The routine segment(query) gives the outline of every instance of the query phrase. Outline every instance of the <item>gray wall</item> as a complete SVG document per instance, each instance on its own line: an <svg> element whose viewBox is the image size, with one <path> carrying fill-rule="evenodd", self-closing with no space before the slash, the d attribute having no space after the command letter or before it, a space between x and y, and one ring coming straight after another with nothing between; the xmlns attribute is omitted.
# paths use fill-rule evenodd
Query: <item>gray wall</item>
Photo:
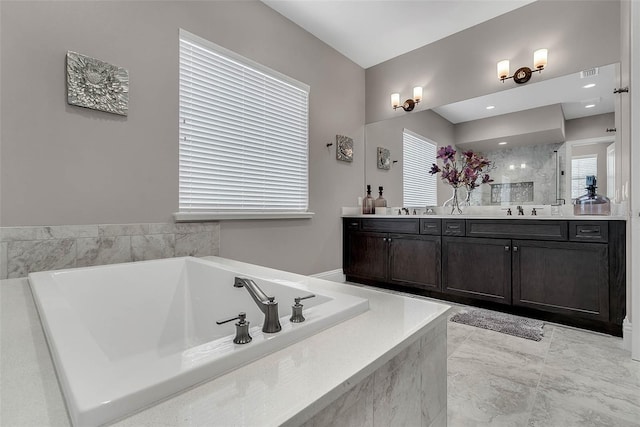
<svg viewBox="0 0 640 427"><path fill-rule="evenodd" d="M585 139L607 137L615 138L615 133L606 132L606 128L615 128L615 117L614 113L608 113L569 120L565 121L565 129L566 141L575 141Z"/></svg>
<svg viewBox="0 0 640 427"><path fill-rule="evenodd" d="M384 195L389 207L403 206L403 132L405 128L435 142L438 147L449 145L454 145L454 125L431 110L427 110L411 114L402 114L393 119L367 124L365 128L366 150L366 183L371 185L376 198L378 186L383 186L385 190ZM389 170L377 169L377 147L389 148L392 161L397 161ZM437 185L438 204L442 205L452 194L452 189L438 178Z"/></svg>
<svg viewBox="0 0 640 427"><path fill-rule="evenodd" d="M364 96L364 70L258 1L174 2L117 2L21 2L1 1L0 6L1 65L0 198L0 226L59 225L168 222L178 207L178 82L178 28L185 29L310 85L310 210L317 212L312 220L221 222L220 255L302 273L311 273L338 268L341 264L341 237L340 206L352 205L364 186L363 134L364 110L339 106L360 105ZM66 105L65 54L69 49L127 68L131 76L129 114L127 118ZM354 137L354 162L349 164L335 161L335 146L327 150L326 143L334 141L336 133Z"/></svg>
<svg viewBox="0 0 640 427"><path fill-rule="evenodd" d="M512 73L519 66L533 66L533 50L544 47L549 49L549 66L540 74L536 74L532 79L541 80L561 76L592 67L620 61L620 3L616 1L553 0L535 2L446 38L400 56L366 70L366 122L370 123L393 117L398 114L390 106L390 93L401 92L401 100L410 97L412 86L423 85L423 100L417 107L422 110L511 88L515 85L511 80L502 83L497 79L496 65L499 60L510 59Z"/></svg>

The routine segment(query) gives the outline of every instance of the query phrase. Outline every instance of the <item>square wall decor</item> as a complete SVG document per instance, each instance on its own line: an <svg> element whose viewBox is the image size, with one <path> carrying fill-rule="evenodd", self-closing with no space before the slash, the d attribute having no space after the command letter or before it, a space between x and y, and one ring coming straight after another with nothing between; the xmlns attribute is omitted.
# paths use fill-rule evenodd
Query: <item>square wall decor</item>
<svg viewBox="0 0 640 427"><path fill-rule="evenodd" d="M389 170L390 168L391 163L390 158L390 151L387 149L382 147L378 147L377 150L377 165L378 169Z"/></svg>
<svg viewBox="0 0 640 427"><path fill-rule="evenodd" d="M336 156L337 160L349 162L353 162L353 139L349 137L341 135L336 135Z"/></svg>
<svg viewBox="0 0 640 427"><path fill-rule="evenodd" d="M67 85L67 100L68 104L126 116L128 111L129 75L126 69L68 50L66 57Z"/></svg>

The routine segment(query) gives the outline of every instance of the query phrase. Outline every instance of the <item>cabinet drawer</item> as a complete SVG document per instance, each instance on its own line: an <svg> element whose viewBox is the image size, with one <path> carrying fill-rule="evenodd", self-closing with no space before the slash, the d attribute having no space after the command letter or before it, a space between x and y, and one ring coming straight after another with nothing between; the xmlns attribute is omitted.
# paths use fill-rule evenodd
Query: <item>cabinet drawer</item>
<svg viewBox="0 0 640 427"><path fill-rule="evenodd" d="M458 220L442 219L442 234L449 236L465 236L465 220Z"/></svg>
<svg viewBox="0 0 640 427"><path fill-rule="evenodd" d="M472 237L507 238L545 240L553 240L560 241L567 240L568 230L567 221L543 220L514 219L510 220L467 220L467 236Z"/></svg>
<svg viewBox="0 0 640 427"><path fill-rule="evenodd" d="M356 219L352 219L346 218L348 219L344 219L344 225L345 229L350 230L359 230L360 226L360 221Z"/></svg>
<svg viewBox="0 0 640 427"><path fill-rule="evenodd" d="M420 234L431 235L441 235L441 219L420 219Z"/></svg>
<svg viewBox="0 0 640 427"><path fill-rule="evenodd" d="M364 231L391 232L411 234L419 234L419 218L396 218L392 219L361 219L361 230Z"/></svg>
<svg viewBox="0 0 640 427"><path fill-rule="evenodd" d="M608 240L608 221L569 221L569 239L572 241L578 241L601 242L606 243Z"/></svg>

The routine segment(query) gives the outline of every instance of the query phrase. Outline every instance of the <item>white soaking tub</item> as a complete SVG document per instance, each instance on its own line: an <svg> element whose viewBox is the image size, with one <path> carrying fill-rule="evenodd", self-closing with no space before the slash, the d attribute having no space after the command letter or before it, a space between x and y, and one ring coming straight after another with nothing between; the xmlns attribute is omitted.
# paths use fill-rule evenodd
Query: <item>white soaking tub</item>
<svg viewBox="0 0 640 427"><path fill-rule="evenodd" d="M368 310L368 299L308 288L304 285L283 280L266 280L231 269L222 262L187 257L36 273L29 274L29 281L50 349L72 423L77 426L99 425L116 420L143 409L193 386L219 376ZM267 334L261 331L264 316L245 288L233 288L235 276L250 278L268 295L277 298L282 332ZM253 341L242 345L234 344L235 322L217 326L216 321L237 316L241 312L246 312ZM303 301L305 322L292 324L289 320L294 299L312 293L317 296Z"/></svg>

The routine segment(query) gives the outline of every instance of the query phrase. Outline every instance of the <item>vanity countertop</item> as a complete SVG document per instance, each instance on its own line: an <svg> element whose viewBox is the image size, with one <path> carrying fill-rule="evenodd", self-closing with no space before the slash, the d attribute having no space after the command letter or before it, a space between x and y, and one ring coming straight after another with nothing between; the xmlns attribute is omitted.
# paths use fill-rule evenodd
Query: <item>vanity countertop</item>
<svg viewBox="0 0 640 427"><path fill-rule="evenodd" d="M414 297L397 295L280 271L215 257L210 258L236 268L242 268L249 274L288 280L308 289L321 288L369 299L370 309L364 313L312 336L287 348L271 354L229 373L195 387L118 422L117 426L234 425L299 425L371 374L421 337L430 333L445 320L450 306ZM2 423L9 426L36 425L70 426L63 399L27 279L0 280L1 325Z"/></svg>
<svg viewBox="0 0 640 427"><path fill-rule="evenodd" d="M550 220L589 221L626 221L627 217L623 216L587 215L565 215L561 216L539 215L525 215L521 216L515 215L509 216L505 214L499 215L442 215L434 214L412 215L404 215L356 214L344 214L342 218L392 219L390 218L407 219L414 218L447 219L472 220Z"/></svg>

